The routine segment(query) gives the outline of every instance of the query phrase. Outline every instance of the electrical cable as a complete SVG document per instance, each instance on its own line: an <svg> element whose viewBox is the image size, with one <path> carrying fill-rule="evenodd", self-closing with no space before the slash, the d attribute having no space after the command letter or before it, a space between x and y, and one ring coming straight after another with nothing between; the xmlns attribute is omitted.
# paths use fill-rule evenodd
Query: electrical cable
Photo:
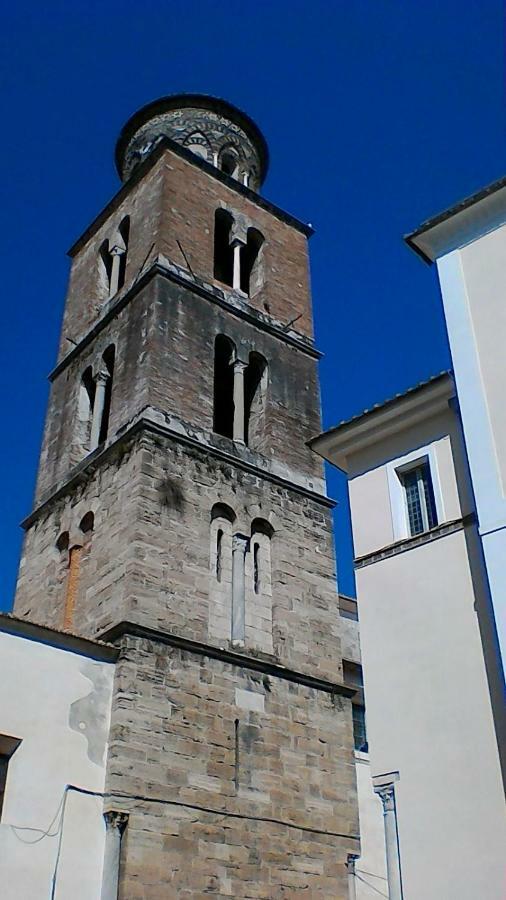
<svg viewBox="0 0 506 900"><path fill-rule="evenodd" d="M364 875L367 875L374 878L378 878L382 880L387 881L387 878L385 877L356 868L355 872L359 872Z"/></svg>
<svg viewBox="0 0 506 900"><path fill-rule="evenodd" d="M355 877L360 881L362 882L378 894L383 897L387 900L389 900L389 897L373 885L364 879L359 875L355 873ZM375 877L377 876L372 876Z"/></svg>
<svg viewBox="0 0 506 900"><path fill-rule="evenodd" d="M11 825L9 826L18 840L27 845L36 844L41 841L46 837L56 837L61 827L61 818L56 831L52 833L51 830L64 806L67 787L65 788L57 810L47 830L40 829L26 826L17 826ZM19 831L25 831L38 832L40 836L34 840L24 840L21 836L16 833Z"/></svg>

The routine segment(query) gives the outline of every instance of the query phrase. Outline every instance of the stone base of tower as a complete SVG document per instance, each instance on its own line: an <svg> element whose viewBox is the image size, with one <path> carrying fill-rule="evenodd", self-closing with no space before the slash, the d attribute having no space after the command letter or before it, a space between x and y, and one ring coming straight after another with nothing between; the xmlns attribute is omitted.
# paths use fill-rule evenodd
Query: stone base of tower
<svg viewBox="0 0 506 900"><path fill-rule="evenodd" d="M231 665L229 661L166 645L165 641L125 634L119 640L121 651L117 669L111 728L107 783L109 805L129 813L128 826L122 838L119 900L150 900L212 896L227 898L347 898L345 861L348 853L359 852L350 700L326 688L319 689L257 670Z"/></svg>

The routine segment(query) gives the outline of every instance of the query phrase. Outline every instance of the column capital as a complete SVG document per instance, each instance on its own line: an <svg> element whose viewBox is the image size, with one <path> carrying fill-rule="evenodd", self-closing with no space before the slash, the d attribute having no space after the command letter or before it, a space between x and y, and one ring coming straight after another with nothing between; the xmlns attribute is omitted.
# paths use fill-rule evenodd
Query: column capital
<svg viewBox="0 0 506 900"><path fill-rule="evenodd" d="M93 375L95 383L99 383L106 384L110 376L109 372L105 369L100 369Z"/></svg>
<svg viewBox="0 0 506 900"><path fill-rule="evenodd" d="M248 364L249 363L238 358L237 358L231 363L232 367L235 371L242 372L247 368Z"/></svg>
<svg viewBox="0 0 506 900"><path fill-rule="evenodd" d="M245 554L248 548L250 539L246 536L238 533L233 535L232 542L232 548L233 552L239 551Z"/></svg>
<svg viewBox="0 0 506 900"><path fill-rule="evenodd" d="M126 253L126 249L125 247L118 244L114 244L113 246L109 248L109 251L110 255L115 256L120 256L125 254Z"/></svg>
<svg viewBox="0 0 506 900"><path fill-rule="evenodd" d="M128 812L117 810L109 810L103 813L106 826L106 830L111 832L116 831L122 834L126 827L128 822L129 816Z"/></svg>
<svg viewBox="0 0 506 900"><path fill-rule="evenodd" d="M374 791L381 799L383 806L384 813L395 811L395 794L394 783L374 787Z"/></svg>

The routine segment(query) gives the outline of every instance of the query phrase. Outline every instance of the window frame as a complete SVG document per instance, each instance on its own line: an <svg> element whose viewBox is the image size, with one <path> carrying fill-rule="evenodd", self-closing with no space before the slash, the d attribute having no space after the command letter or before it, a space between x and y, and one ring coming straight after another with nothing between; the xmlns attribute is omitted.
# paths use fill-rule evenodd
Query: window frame
<svg viewBox="0 0 506 900"><path fill-rule="evenodd" d="M21 744L23 740L9 735L0 734L0 758L1 762L0 771L0 823L2 822L3 812L8 781L10 764L13 756Z"/></svg>
<svg viewBox="0 0 506 900"><path fill-rule="evenodd" d="M431 530L427 528L417 534L412 534L410 524L407 504L405 484L403 480L407 472L427 464L433 492L437 525L441 525L446 519L437 461L435 445L429 445L419 448L400 458L393 460L387 467L387 474L393 533L393 542L414 537L419 537Z"/></svg>

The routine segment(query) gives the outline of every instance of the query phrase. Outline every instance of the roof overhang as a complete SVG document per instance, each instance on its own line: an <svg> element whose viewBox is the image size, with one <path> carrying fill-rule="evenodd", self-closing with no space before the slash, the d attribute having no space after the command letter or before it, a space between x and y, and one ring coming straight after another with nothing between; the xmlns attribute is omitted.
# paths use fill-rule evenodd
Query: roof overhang
<svg viewBox="0 0 506 900"><path fill-rule="evenodd" d="M450 400L455 396L453 380L450 374L444 373L435 378L391 400L321 434L308 442L310 447L321 457L344 471L348 471L350 458L357 453L446 409Z"/></svg>
<svg viewBox="0 0 506 900"><path fill-rule="evenodd" d="M405 237L406 243L428 263L432 263L440 257L473 241L506 223L506 178L502 178L421 225L418 229Z"/></svg>

